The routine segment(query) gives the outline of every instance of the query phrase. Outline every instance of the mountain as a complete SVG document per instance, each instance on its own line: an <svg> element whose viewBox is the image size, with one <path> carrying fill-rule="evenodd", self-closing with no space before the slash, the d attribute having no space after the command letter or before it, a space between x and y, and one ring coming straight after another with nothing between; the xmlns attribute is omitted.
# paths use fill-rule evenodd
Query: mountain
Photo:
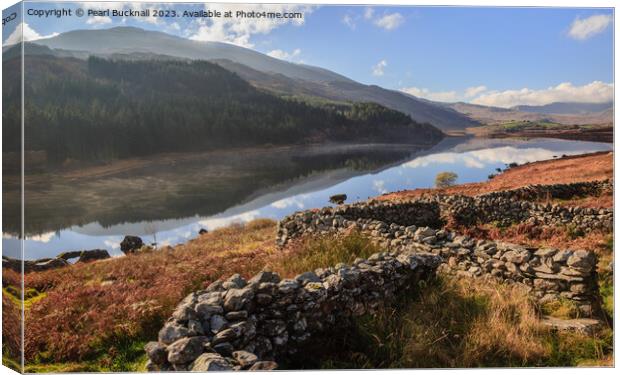
<svg viewBox="0 0 620 375"><path fill-rule="evenodd" d="M524 106L508 108L504 108L487 106L459 102L457 103L446 103L444 105L483 124L497 124L512 121L548 121L568 125L608 124L613 123L613 105L610 103L598 105L594 105L587 103L574 103L572 114L568 106L562 105L556 106L552 105L536 107L534 106ZM584 108L596 109L605 108L598 112L579 112L577 108L586 109ZM554 111L562 109L563 108L565 113L556 114L543 112L549 110ZM526 107L530 112L518 108Z"/></svg>
<svg viewBox="0 0 620 375"><path fill-rule="evenodd" d="M149 31L133 27L116 27L111 29L70 31L51 38L38 40L34 43L67 53L71 51L77 55L87 54L100 56L141 54L145 56L149 54L195 60L215 60L232 62L223 66L237 72L245 70L244 78L254 83L279 87L288 94L293 95L303 94L309 96L335 101L360 102L372 101L411 116L418 123L429 123L443 130L455 130L477 125L477 122L452 109L399 92L372 85L364 85L337 73L321 68L279 60L253 50L226 43L195 41L155 31Z"/></svg>
<svg viewBox="0 0 620 375"><path fill-rule="evenodd" d="M546 105L534 106L524 105L512 107L513 110L517 111L533 113L552 114L585 114L602 112L607 110L613 108L613 102L599 103L562 102L555 102Z"/></svg>
<svg viewBox="0 0 620 375"><path fill-rule="evenodd" d="M208 61L150 60L114 60L91 57L86 60L46 55L30 55L24 62L24 69L29 72L24 78L25 131L30 134L25 145L27 151L44 151L48 161L61 163L68 159L85 160L104 160L148 155L165 152L189 152L272 144L281 145L334 142L403 143L431 145L437 143L444 135L431 125L417 123L405 114L374 103L358 103L348 104L326 103L320 106L281 97L254 87L234 73ZM16 124L14 132L19 133L20 96L12 98L7 97L3 119L7 125ZM3 61L5 73L17 76L21 65L18 58ZM8 92L16 91L18 80L3 88ZM19 151L17 142L4 151Z"/></svg>
<svg viewBox="0 0 620 375"><path fill-rule="evenodd" d="M253 50L235 46L227 43L213 42L202 42L186 39L155 31L149 31L134 27L116 27L102 30L75 30L60 34L52 38L38 40L33 43L56 49L87 52L91 54L104 55L109 54L150 53L158 55L168 55L195 60L228 59L241 62L256 70L278 72L294 78L319 82L328 81L348 81L350 79L324 69L286 62L260 53Z"/></svg>

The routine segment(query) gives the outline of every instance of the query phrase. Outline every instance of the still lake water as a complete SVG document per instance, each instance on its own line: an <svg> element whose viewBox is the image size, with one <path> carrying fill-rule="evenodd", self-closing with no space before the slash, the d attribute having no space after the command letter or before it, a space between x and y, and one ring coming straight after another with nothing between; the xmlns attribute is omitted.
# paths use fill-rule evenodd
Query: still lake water
<svg viewBox="0 0 620 375"><path fill-rule="evenodd" d="M121 255L119 244L126 234L141 236L146 243L157 242L158 246L179 244L197 236L200 229L211 230L237 222L246 222L259 218L279 219L296 211L328 205L329 196L342 193L347 194L349 203L392 191L432 187L436 173L453 170L458 176L458 183L486 181L488 175L510 163L523 163L550 159L561 156L611 150L613 145L604 143L543 139L520 140L449 137L428 150L400 145L315 146L295 148L277 156L264 153L229 166L227 173L235 176L235 182L209 174L201 177L200 171L216 167L203 164L177 163L164 174L152 169L143 172L144 178L156 180L160 187L171 181L196 180L196 184L178 189L162 198L146 198L129 210L113 209L113 219L87 221L84 225L84 217L73 218L68 214L37 218L52 230L27 233L24 248L25 259L35 259L54 256L62 251L105 248L114 256ZM19 257L20 251L19 240L5 233L3 237L4 256ZM158 211L143 211L143 207L164 206L165 214ZM116 190L107 195L123 196L122 190ZM136 172L124 178L133 178L141 173ZM223 186L219 189L212 188L217 182ZM240 170L245 166L244 172L235 174L236 168ZM36 207L29 211L37 214Z"/></svg>

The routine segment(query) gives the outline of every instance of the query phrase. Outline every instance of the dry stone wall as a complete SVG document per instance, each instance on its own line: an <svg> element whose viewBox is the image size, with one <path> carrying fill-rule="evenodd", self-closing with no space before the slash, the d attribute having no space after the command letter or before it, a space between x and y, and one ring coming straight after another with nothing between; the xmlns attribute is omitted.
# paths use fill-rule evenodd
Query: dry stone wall
<svg viewBox="0 0 620 375"><path fill-rule="evenodd" d="M485 223L495 223L500 226L507 226L514 223L527 223L539 226L569 226L575 231L586 233L597 229L611 232L613 228L613 210L575 207L567 207L557 204L532 202L524 199L553 198L564 199L576 196L600 194L613 186L609 180L570 184L534 185L518 189L481 195L473 197L458 195L438 195L420 198L413 201L397 202L371 201L299 212L284 218L279 224L277 239L280 245L284 245L291 239L307 233L324 233L337 222L339 226L362 219L374 219L387 223L407 226L411 225L441 228L448 220L458 225L471 225Z"/></svg>
<svg viewBox="0 0 620 375"><path fill-rule="evenodd" d="M597 229L613 230L613 211L575 208L534 203L523 200L543 197L566 198L577 195L596 195L612 186L609 181L565 185L533 186L506 192L488 194L475 197L455 196L425 197L411 202L367 202L295 213L279 222L277 240L281 246L303 235L325 235L358 230L389 251L375 254L367 259L357 259L353 265L339 264L332 268L314 270L283 281L276 273L264 271L247 281L237 274L222 282L214 282L207 289L189 294L179 305L159 333L158 340L146 345L148 371L185 371L268 370L277 368L276 360L298 351L309 338L355 316L370 313L393 299L397 293L410 287L438 271L461 277L487 277L510 283L520 283L529 288L532 296L542 303L560 299L571 300L588 316L597 308L596 257L592 252L528 247L495 241L477 240L441 228L449 219L463 225L484 222L496 222L503 224L526 222L542 225L571 225L585 232Z"/></svg>
<svg viewBox="0 0 620 375"><path fill-rule="evenodd" d="M295 352L310 337L352 317L371 312L394 298L397 293L416 285L418 280L433 276L441 262L440 257L430 254L402 252L395 251L388 253L377 253L366 259L357 259L353 265L340 264L335 267L303 273L292 279L281 279L276 273L264 271L247 281L237 274L223 282L214 282L207 289L190 294L179 305L159 333L158 341L147 343L146 350L149 360L147 367L150 371L206 371L274 369L277 365L274 360Z"/></svg>
<svg viewBox="0 0 620 375"><path fill-rule="evenodd" d="M485 240L477 240L442 229L434 229L429 227L403 226L370 219L359 219L355 221L340 221L332 216L326 216L321 219L326 222L333 222L332 227L323 229L321 233L327 234L355 230L367 235L381 245L391 250L401 251L431 253L441 256L444 262L439 270L459 276L472 277L491 277L501 281L523 283L531 290L531 294L542 303L564 298L575 302L581 309L584 314L590 315L596 306L598 293L596 279L596 254L586 251L561 250L550 248L532 248L514 244Z"/></svg>
<svg viewBox="0 0 620 375"><path fill-rule="evenodd" d="M541 185L473 197L465 196L439 196L424 197L412 202L389 202L373 201L300 212L283 219L279 224L277 238L279 244L283 245L295 238L308 234L329 234L353 230L360 231L390 250L416 252L430 252L441 256L445 263L439 268L444 272L466 277L490 277L506 282L519 282L530 288L532 296L544 303L559 299L570 299L587 315L591 315L598 307L598 294L596 278L596 254L586 251L576 251L547 248L531 248L513 244L483 240L476 240L440 228L449 220L458 225L468 225L494 222L501 226L516 223L530 223L540 228L546 226L570 226L573 230L585 233L595 230L613 231L613 210L572 207L523 201L516 198L533 199L543 197L567 198L582 195L597 195L612 187L610 180L575 184Z"/></svg>

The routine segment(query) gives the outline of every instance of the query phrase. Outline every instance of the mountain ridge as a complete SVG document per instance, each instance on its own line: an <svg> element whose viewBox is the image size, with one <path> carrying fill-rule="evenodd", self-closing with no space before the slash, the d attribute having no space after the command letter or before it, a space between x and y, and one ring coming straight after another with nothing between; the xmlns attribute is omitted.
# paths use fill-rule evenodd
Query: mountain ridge
<svg viewBox="0 0 620 375"><path fill-rule="evenodd" d="M205 42L195 41L157 31L146 30L134 27L117 27L108 29L88 30L74 30L53 37L32 42L65 53L75 52L77 57L84 58L84 55L145 54L165 55L194 60L227 60L244 65L258 72L271 74L270 80L280 81L278 85L283 86L286 81L280 78L285 77L298 81L296 86L305 85L311 87L314 91L307 93L318 97L333 100L360 102L371 101L410 115L413 120L422 123L429 123L442 130L461 130L467 127L479 125L477 121L473 120L450 108L446 108L397 91L357 82L342 75L323 68L283 61L253 50L222 42ZM119 37L123 42L123 47L118 47Z"/></svg>

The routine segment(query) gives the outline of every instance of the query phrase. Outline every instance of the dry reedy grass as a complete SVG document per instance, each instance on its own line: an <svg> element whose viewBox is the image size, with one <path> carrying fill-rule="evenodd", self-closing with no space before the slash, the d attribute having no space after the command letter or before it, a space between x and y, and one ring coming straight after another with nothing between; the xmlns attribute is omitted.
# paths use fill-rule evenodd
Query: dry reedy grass
<svg viewBox="0 0 620 375"><path fill-rule="evenodd" d="M305 272L336 265L339 263L351 264L357 258L367 258L374 253L382 251L380 247L374 244L366 237L357 232L352 232L345 236L332 236L302 239L291 244L285 251L285 256L280 257L273 262L270 267L284 277L290 277Z"/></svg>
<svg viewBox="0 0 620 375"><path fill-rule="evenodd" d="M596 230L586 234L581 233L577 233L569 227L565 226L547 227L542 227L530 224L519 223L508 227L504 227L500 228L490 224L465 227L456 227L450 228L460 233L466 234L476 238L495 240L539 247L549 247L576 250L586 250L593 251L598 253L606 251L609 242L613 235L608 232L600 230Z"/></svg>
<svg viewBox="0 0 620 375"><path fill-rule="evenodd" d="M114 348L135 340L154 339L158 330L178 302L189 292L202 288L218 278L238 273L248 277L263 268L270 256L275 256L275 246L274 241L275 223L267 220L259 220L243 226L234 226L211 232L176 248L172 248L115 258L48 271L27 274L25 278L26 289L34 289L47 295L26 310L25 356L28 362L38 362L86 360L105 353L115 353Z"/></svg>
<svg viewBox="0 0 620 375"><path fill-rule="evenodd" d="M344 329L336 334L316 339L312 347L305 352L312 353L312 357L302 356L296 359L288 365L294 368L305 364L305 368L458 368L532 366L572 366L584 363L608 366L612 348L611 331L607 330L597 336L588 336L574 333L556 334L540 324L536 306L529 299L525 289L517 285L503 285L479 279L451 279L442 277L404 296L397 305L381 309L378 313L358 319L353 329Z"/></svg>

